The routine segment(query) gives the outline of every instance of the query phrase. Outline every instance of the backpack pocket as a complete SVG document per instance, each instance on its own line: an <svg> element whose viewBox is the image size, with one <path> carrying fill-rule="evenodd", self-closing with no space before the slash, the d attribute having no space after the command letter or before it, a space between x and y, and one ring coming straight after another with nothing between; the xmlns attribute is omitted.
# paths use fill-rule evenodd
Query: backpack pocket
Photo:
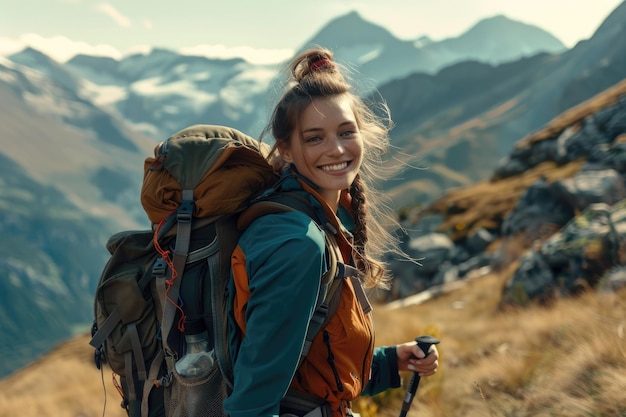
<svg viewBox="0 0 626 417"><path fill-rule="evenodd" d="M145 276L142 268L137 267L119 272L102 282L97 294L97 319L101 329L111 326L105 341L106 359L113 371L119 375L126 376L130 372L141 374L160 348L160 344L157 337L159 327L156 316L154 303L148 289L142 290L139 284ZM145 273L151 274L151 270Z"/></svg>
<svg viewBox="0 0 626 417"><path fill-rule="evenodd" d="M219 417L214 410L223 410L223 402L227 396L226 391L226 385L213 351L212 352L214 361L211 369L206 376L192 377L184 377L179 374L173 369L173 376L171 384L166 388L165 395L166 416L171 417Z"/></svg>

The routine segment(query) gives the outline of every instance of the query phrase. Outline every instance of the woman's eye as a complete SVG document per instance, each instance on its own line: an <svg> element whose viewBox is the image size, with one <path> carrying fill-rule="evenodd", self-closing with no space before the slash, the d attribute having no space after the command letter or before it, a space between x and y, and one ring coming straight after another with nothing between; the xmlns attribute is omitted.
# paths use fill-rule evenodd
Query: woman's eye
<svg viewBox="0 0 626 417"><path fill-rule="evenodd" d="M304 142L311 143L317 142L321 140L321 137L317 136L311 136L313 137L306 138Z"/></svg>
<svg viewBox="0 0 626 417"><path fill-rule="evenodd" d="M344 137L349 137L355 134L357 132L350 130L346 131L345 131L341 133L341 136Z"/></svg>

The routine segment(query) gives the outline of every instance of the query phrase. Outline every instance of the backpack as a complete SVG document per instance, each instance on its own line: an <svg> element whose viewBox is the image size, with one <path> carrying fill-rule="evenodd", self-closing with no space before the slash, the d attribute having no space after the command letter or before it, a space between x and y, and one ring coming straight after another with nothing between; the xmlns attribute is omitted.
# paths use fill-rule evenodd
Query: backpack
<svg viewBox="0 0 626 417"><path fill-rule="evenodd" d="M90 343L95 349L96 366L106 362L121 381L122 404L131 417L163 416L174 417L224 415L222 403L232 388L233 377L228 342L226 287L231 275L230 257L244 228L258 216L296 209L306 213L325 231L324 223L305 199L289 193L274 192L278 178L265 158L267 151L260 143L237 130L221 126L194 125L177 133L155 147L155 156L145 159L141 203L153 226L151 230L126 231L112 235L106 245L111 255L101 274L94 297L94 321ZM332 230L325 233L327 245L327 272L319 281L321 286L314 315L310 322L301 358L305 356L313 338L334 313L343 278L357 275L356 269L338 262L333 248ZM198 329L206 330L212 365L209 373L196 377L181 377L175 366L186 350L185 330Z"/></svg>

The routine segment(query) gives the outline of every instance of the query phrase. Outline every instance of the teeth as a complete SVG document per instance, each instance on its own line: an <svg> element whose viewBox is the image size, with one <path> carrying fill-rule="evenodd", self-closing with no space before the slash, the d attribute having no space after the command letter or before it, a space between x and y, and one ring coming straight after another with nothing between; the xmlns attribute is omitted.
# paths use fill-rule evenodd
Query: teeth
<svg viewBox="0 0 626 417"><path fill-rule="evenodd" d="M331 165L326 165L321 167L322 170L327 171L336 171L344 169L348 166L348 162L344 162L342 163Z"/></svg>

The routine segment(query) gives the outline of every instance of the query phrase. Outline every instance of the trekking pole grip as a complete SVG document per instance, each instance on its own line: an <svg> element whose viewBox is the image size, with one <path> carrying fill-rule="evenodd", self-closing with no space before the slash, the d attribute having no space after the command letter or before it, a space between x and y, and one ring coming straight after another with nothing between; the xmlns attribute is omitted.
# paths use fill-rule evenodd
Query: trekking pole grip
<svg viewBox="0 0 626 417"><path fill-rule="evenodd" d="M417 372L413 372L412 376L403 401L400 417L406 417L407 414L413 400L418 387L420 381L420 377ZM441 342L436 338L429 335L422 335L415 339L417 345L424 353L427 356L429 352L430 348L433 344L438 344Z"/></svg>

